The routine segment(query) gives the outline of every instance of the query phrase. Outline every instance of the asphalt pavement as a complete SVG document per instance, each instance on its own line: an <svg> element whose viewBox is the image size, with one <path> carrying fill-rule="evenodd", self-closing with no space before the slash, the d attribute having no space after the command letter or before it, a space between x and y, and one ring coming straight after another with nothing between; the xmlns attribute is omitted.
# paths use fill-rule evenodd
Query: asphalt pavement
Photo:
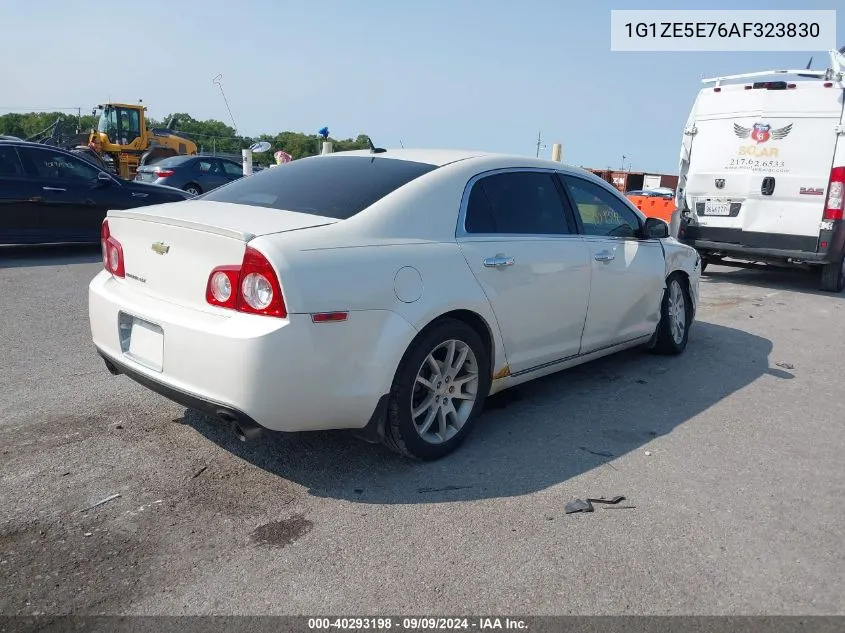
<svg viewBox="0 0 845 633"><path fill-rule="evenodd" d="M0 251L0 614L18 614L695 614L845 614L845 477L842 370L845 296L820 293L805 273L711 267L702 284L702 306L685 355L669 358L630 351L549 377L492 398L473 435L458 453L435 463L414 463L341 432L270 436L256 445L242 445L220 424L107 372L89 341L86 286L101 266L97 247ZM572 497L626 496L621 508L566 515L563 507Z"/></svg>

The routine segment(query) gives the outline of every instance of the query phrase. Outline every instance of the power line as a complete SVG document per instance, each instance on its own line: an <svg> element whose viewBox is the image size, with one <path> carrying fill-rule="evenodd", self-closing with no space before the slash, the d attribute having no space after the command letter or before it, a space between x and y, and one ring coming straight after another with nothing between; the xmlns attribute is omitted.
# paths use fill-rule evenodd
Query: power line
<svg viewBox="0 0 845 633"><path fill-rule="evenodd" d="M77 111L81 109L80 107L65 107L43 108L11 107L13 108L5 107L0 107L0 111L7 111L12 112L16 111L29 110L29 112L22 112L22 114L25 114L33 112L46 112L61 111L65 110L70 111Z"/></svg>
<svg viewBox="0 0 845 633"><path fill-rule="evenodd" d="M227 99L223 90L222 83L222 74L220 74L213 79L213 83L218 86L223 97L226 106L233 124L233 128L237 134L237 126L233 116Z"/></svg>

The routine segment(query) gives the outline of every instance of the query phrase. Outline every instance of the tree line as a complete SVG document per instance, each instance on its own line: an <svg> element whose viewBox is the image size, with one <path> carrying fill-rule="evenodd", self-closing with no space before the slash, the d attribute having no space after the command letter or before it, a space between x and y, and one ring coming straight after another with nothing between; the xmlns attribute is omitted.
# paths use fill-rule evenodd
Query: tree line
<svg viewBox="0 0 845 633"><path fill-rule="evenodd" d="M211 119L203 121L195 119L186 113L174 113L161 120L147 119L147 127L152 128L163 128L169 123L170 128L175 134L192 140L202 153L233 154L240 155L240 151L259 141L268 141L271 145L271 151L254 155L254 163L267 164L274 162L273 153L281 149L296 159L318 154L321 148L322 139L317 133L309 134L299 132L285 131L274 134L262 134L256 137L241 136L236 133L235 129L221 121ZM10 135L25 139L32 138L47 130L58 120L62 136L68 138L80 133L88 133L97 123L96 118L90 114L81 116L62 112L31 112L27 113L8 113L0 116L0 135ZM329 137L335 151L342 151L369 148L367 135L359 135L355 138L337 139Z"/></svg>

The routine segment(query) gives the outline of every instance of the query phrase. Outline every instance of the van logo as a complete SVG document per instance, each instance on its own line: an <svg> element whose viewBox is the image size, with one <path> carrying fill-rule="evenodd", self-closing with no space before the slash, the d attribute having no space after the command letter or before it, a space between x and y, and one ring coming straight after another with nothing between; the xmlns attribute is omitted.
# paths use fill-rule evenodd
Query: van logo
<svg viewBox="0 0 845 633"><path fill-rule="evenodd" d="M734 123L734 133L740 138L745 139L749 138L755 141L758 145L766 142L771 139L778 140L785 138L791 131L793 124L791 123L783 127L772 129L771 124L755 123L752 128L744 127L738 124Z"/></svg>
<svg viewBox="0 0 845 633"><path fill-rule="evenodd" d="M715 179L715 185L717 189L723 189L725 185L725 179L720 178L716 178L718 179Z"/></svg>
<svg viewBox="0 0 845 633"><path fill-rule="evenodd" d="M164 255L168 253L170 249L170 246L165 244L162 242L157 242L151 245L151 249L156 253L160 255Z"/></svg>
<svg viewBox="0 0 845 633"><path fill-rule="evenodd" d="M801 187L799 191L800 195L818 195L820 196L824 194L824 188L806 187Z"/></svg>

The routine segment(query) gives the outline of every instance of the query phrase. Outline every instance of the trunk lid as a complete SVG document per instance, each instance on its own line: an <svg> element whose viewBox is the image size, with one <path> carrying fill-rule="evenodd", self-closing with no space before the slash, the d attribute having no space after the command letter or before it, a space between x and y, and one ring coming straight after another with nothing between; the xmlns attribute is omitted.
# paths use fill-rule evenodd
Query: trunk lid
<svg viewBox="0 0 845 633"><path fill-rule="evenodd" d="M136 172L135 180L141 182L153 182L158 179L158 175L155 171L155 166L149 165L145 165L139 167Z"/></svg>
<svg viewBox="0 0 845 633"><path fill-rule="evenodd" d="M823 87L821 82L798 82L796 88L781 90L747 89L742 85L726 86L718 93L710 89L703 91L697 103L686 188L687 202L702 226L735 229L748 233L779 234L802 236L817 236L824 205L824 197L837 142L835 127L841 120L843 108L841 89Z"/></svg>
<svg viewBox="0 0 845 633"><path fill-rule="evenodd" d="M192 308L213 311L205 299L206 287L210 273L218 265L240 265L248 242L258 236L302 229L334 223L334 219L318 216L266 208L196 200L134 209L108 211L109 232L123 247L126 278L120 282L144 294Z"/></svg>

